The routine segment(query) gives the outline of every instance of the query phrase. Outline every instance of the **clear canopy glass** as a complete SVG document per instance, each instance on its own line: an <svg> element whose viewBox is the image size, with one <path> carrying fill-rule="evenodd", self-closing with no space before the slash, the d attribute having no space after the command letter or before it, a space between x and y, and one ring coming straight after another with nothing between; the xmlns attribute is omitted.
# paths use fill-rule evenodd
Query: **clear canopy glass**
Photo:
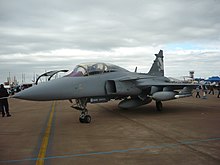
<svg viewBox="0 0 220 165"><path fill-rule="evenodd" d="M127 70L118 66L110 64L102 63L82 63L84 64L80 64L76 66L72 72L68 75L67 76L75 77L82 76L87 76L91 75L100 74L111 72L123 71L127 71Z"/></svg>

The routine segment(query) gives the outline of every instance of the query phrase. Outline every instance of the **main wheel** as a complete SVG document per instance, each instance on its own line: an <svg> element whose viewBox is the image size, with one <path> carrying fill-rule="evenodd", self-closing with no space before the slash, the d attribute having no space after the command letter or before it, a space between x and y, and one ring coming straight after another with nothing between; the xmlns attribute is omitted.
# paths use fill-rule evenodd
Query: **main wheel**
<svg viewBox="0 0 220 165"><path fill-rule="evenodd" d="M163 110L163 106L161 101L156 101L156 105L157 111L162 111Z"/></svg>

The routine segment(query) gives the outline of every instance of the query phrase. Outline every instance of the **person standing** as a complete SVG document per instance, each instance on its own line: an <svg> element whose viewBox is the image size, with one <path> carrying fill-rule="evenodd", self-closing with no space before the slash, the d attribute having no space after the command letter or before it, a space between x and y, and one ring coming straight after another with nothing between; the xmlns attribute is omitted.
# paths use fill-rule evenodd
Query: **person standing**
<svg viewBox="0 0 220 165"><path fill-rule="evenodd" d="M199 97L200 99L200 89L199 85L196 89L196 98Z"/></svg>
<svg viewBox="0 0 220 165"><path fill-rule="evenodd" d="M210 89L209 94L215 95L214 94L214 86L212 85L209 86Z"/></svg>
<svg viewBox="0 0 220 165"><path fill-rule="evenodd" d="M202 85L201 88L202 86L203 96L202 98L204 99L207 99L206 93L207 95L207 89L206 85Z"/></svg>
<svg viewBox="0 0 220 165"><path fill-rule="evenodd" d="M219 98L220 96L220 86L218 89L218 93L217 98Z"/></svg>
<svg viewBox="0 0 220 165"><path fill-rule="evenodd" d="M6 116L5 115L6 112L7 117L10 117L11 116L9 112L9 106L7 98L2 98L4 97L8 97L9 95L6 88L5 89L3 84L1 84L0 87L0 105L2 112L2 117Z"/></svg>

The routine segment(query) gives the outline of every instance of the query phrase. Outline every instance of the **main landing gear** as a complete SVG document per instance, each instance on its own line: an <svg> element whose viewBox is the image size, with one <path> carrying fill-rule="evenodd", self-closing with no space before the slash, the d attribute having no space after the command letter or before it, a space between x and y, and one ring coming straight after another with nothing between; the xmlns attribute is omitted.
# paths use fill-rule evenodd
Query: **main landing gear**
<svg viewBox="0 0 220 165"><path fill-rule="evenodd" d="M158 112L159 110L159 112L163 110L163 106L161 101L156 101L156 107Z"/></svg>
<svg viewBox="0 0 220 165"><path fill-rule="evenodd" d="M80 124L81 123L90 123L91 121L91 117L92 116L88 115L88 110L86 108L87 103L87 99L86 98L84 99L76 99L76 104L71 106L73 108L80 111L81 113L79 117Z"/></svg>

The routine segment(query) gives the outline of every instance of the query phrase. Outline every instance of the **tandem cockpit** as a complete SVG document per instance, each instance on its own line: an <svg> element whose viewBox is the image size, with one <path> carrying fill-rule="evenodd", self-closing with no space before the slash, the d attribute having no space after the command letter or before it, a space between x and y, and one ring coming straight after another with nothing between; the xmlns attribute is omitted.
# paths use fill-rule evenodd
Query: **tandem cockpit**
<svg viewBox="0 0 220 165"><path fill-rule="evenodd" d="M70 74L65 75L64 77L76 77L89 76L94 75L107 73L112 72L119 72L125 71L123 72L128 72L127 70L118 66L111 64L103 63L99 62L97 63L85 63L77 65ZM39 76L38 77L35 83L37 85L41 77L49 77L47 81L51 81L49 80L55 75L61 72L68 72L68 70L53 70L55 71L50 71L43 74Z"/></svg>
<svg viewBox="0 0 220 165"><path fill-rule="evenodd" d="M66 75L66 77L73 77L88 76L92 75L101 74L112 72L124 71L128 71L127 70L118 66L110 64L102 63L85 63L77 65L74 69L70 74Z"/></svg>

